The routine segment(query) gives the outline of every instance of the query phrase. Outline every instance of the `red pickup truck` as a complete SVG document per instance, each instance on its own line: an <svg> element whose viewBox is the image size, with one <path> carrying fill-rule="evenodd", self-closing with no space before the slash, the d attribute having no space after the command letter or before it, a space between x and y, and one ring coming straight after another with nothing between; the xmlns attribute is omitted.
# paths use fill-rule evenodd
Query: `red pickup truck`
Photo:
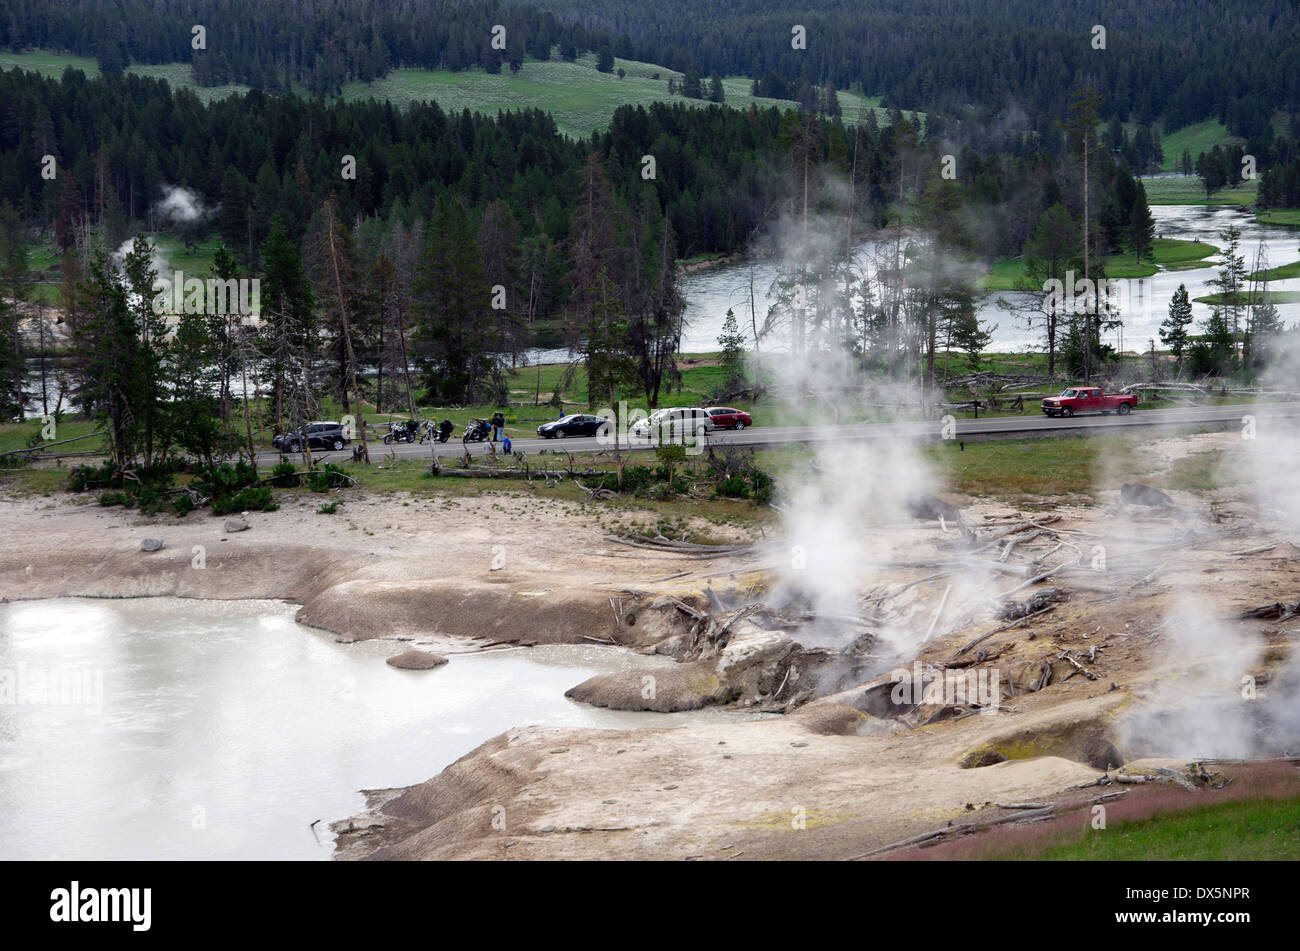
<svg viewBox="0 0 1300 951"><path fill-rule="evenodd" d="M1136 395L1107 396L1098 387L1073 387L1065 390L1057 396L1044 398L1041 405L1043 413L1050 417L1061 416L1068 417L1081 413L1098 412L1104 414L1114 412L1120 415L1127 415L1137 403L1138 399Z"/></svg>

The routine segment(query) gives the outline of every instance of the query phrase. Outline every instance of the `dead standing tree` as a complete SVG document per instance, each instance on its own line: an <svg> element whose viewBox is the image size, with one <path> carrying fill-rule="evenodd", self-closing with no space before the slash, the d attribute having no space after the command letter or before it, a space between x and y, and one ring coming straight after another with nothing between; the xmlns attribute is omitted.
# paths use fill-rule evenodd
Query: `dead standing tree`
<svg viewBox="0 0 1300 951"><path fill-rule="evenodd" d="M370 463L362 399L357 378L357 367L350 316L355 290L354 272L351 252L351 239L346 227L338 220L335 200L331 198L323 202L320 210L324 233L317 240L313 256L322 274L326 299L330 301L327 307L336 323L343 347L347 371L347 389L352 392L354 400L353 407L358 429L358 437L361 447L360 460Z"/></svg>

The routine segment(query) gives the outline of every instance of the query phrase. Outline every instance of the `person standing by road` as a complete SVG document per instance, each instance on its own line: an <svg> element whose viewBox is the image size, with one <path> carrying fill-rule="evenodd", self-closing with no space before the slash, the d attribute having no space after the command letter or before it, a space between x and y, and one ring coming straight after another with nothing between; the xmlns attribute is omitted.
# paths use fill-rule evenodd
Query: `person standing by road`
<svg viewBox="0 0 1300 951"><path fill-rule="evenodd" d="M500 442L504 426L505 420L504 414L499 411L495 411L491 417L492 435L492 443Z"/></svg>

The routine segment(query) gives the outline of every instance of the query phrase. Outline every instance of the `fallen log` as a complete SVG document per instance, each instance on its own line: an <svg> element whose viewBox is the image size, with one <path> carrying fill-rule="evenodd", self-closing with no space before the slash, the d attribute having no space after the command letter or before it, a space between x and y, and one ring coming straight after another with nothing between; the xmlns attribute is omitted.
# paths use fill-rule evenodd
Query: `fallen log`
<svg viewBox="0 0 1300 951"><path fill-rule="evenodd" d="M936 830L893 843L847 859L847 861L855 861L910 845L915 845L945 836L966 834L979 831L992 826L1015 822L1021 822L1040 817L1050 817L1055 808L1054 803L1041 808L1014 812L980 823L965 823Z"/></svg>
<svg viewBox="0 0 1300 951"><path fill-rule="evenodd" d="M1013 628L1035 617L1055 609L1057 605L1052 605L1030 614L1010 623L979 636L958 650L954 656L956 658L993 635Z"/></svg>
<svg viewBox="0 0 1300 951"><path fill-rule="evenodd" d="M1282 602L1275 602L1244 611L1229 618L1230 620L1263 619L1283 621L1300 614L1300 602L1289 604Z"/></svg>
<svg viewBox="0 0 1300 951"><path fill-rule="evenodd" d="M1042 802L1036 803L1030 802L1028 803L994 803L998 808L1011 809L1043 809L1055 805L1049 802Z"/></svg>
<svg viewBox="0 0 1300 951"><path fill-rule="evenodd" d="M445 476L469 478L505 478L544 479L556 477L554 473L513 468L492 468L484 467L462 468L452 468L442 467L438 473L439 476ZM565 473L565 477L602 477L617 474L612 472L596 470L587 470L573 473Z"/></svg>
<svg viewBox="0 0 1300 951"><path fill-rule="evenodd" d="M1167 563L1162 563L1138 581L1129 587L1129 591L1132 591L1139 587L1148 583L1161 574L1167 566Z"/></svg>
<svg viewBox="0 0 1300 951"><path fill-rule="evenodd" d="M89 434L42 444L37 446L10 450L0 453L0 457L28 453L40 453L49 448L56 446L104 435L107 433L104 429ZM90 455L99 453L87 452L89 453L68 453L62 455Z"/></svg>
<svg viewBox="0 0 1300 951"><path fill-rule="evenodd" d="M1040 582L1049 578L1058 572L1065 569L1077 566L1077 562L1066 562L1030 579L1013 589L1003 594L992 599L995 601L1003 601L1022 590L1032 585Z"/></svg>

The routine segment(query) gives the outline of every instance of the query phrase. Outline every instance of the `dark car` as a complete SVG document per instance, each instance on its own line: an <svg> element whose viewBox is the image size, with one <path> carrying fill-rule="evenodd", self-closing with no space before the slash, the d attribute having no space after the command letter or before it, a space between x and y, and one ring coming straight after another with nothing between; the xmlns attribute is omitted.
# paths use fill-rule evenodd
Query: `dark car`
<svg viewBox="0 0 1300 951"><path fill-rule="evenodd" d="M543 424L537 428L538 435L547 438L562 438L568 436L596 436L601 428L608 424L608 420L599 416L580 414L569 414L558 420Z"/></svg>
<svg viewBox="0 0 1300 951"><path fill-rule="evenodd" d="M329 449L340 450L352 442L344 426L337 422L311 422L305 426L307 444L313 449ZM304 440L302 429L279 434L273 440L273 446L279 451L292 453L302 451Z"/></svg>
<svg viewBox="0 0 1300 951"><path fill-rule="evenodd" d="M732 408L722 407L709 407L705 409L708 418L706 425L709 430L718 429L730 429L741 430L753 424L751 415L743 411Z"/></svg>

